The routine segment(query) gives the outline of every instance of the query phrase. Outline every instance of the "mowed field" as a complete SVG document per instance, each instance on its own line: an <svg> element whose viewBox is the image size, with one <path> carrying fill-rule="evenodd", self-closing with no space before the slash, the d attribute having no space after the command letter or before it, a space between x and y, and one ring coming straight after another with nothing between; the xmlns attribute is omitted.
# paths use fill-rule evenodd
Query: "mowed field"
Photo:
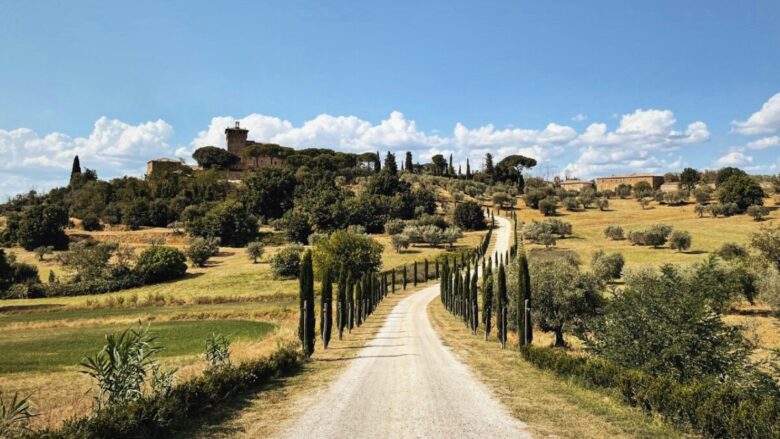
<svg viewBox="0 0 780 439"><path fill-rule="evenodd" d="M213 333L227 334L232 341L231 356L235 362L271 353L280 338L293 338L297 325L297 279L275 279L268 260L282 246L268 246L260 263L254 264L246 255L244 249L224 248L203 268L189 268L186 277L181 280L101 295L55 298L8 300L0 301L0 349L4 354L0 361L0 391L32 393L35 409L41 416L34 418L33 426L56 425L69 418L87 413L92 405L92 382L79 371L78 363L84 355L93 355L103 346L105 334L120 331L137 324L148 325L164 349L158 357L165 367L177 367L179 380L201 373L205 365L203 354L206 338ZM372 235L384 247L383 268L387 269L438 255L446 248L413 247L400 255L390 248L388 236ZM119 241L143 248L149 238L168 238L166 245L182 246L184 240L173 238L163 229L148 229L135 232L106 232L93 234L96 239ZM58 277L66 274L52 254L39 262L33 253L13 248L19 260L37 265L44 281L52 269ZM481 233L468 233L457 243L457 247L472 247L478 244Z"/></svg>

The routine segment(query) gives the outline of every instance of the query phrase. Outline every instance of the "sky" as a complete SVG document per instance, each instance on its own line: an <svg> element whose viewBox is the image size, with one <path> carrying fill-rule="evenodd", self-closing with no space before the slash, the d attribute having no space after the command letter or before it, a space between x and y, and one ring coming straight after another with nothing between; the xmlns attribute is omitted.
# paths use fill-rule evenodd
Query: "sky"
<svg viewBox="0 0 780 439"><path fill-rule="evenodd" d="M0 199L29 189L43 190L66 184L74 154L103 178L143 174L148 159L179 156L191 162L191 151L205 145L224 146L224 128L239 120L253 140L295 147L323 147L346 151L410 151L423 163L436 153L453 154L455 162L479 168L487 151L497 158L519 153L539 160L535 175L589 178L617 173L678 171L687 165L701 169L735 165L759 174L780 173L780 1L590 1L347 1L181 2L0 1Z"/></svg>

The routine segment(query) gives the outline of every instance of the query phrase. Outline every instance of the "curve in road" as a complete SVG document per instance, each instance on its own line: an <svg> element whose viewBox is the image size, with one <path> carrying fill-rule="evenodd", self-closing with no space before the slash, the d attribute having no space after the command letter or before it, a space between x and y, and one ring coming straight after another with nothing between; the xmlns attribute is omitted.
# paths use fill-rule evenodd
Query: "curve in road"
<svg viewBox="0 0 780 439"><path fill-rule="evenodd" d="M373 340L366 345L343 373L282 436L286 438L350 438L359 437L382 438L531 438L523 423L512 417L507 412L465 366L456 359L431 326L427 311L428 304L440 295L438 282L413 294L396 305ZM509 220L497 217L497 238L494 253L508 251L511 236Z"/></svg>

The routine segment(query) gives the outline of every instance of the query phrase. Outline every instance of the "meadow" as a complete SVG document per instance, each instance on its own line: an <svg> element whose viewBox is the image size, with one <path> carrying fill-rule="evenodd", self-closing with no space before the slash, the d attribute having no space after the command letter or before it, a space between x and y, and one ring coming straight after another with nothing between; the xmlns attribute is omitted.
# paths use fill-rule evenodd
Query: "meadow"
<svg viewBox="0 0 780 439"><path fill-rule="evenodd" d="M178 368L178 379L183 380L203 372L205 365L204 355L205 339L213 333L225 334L232 340L231 357L238 362L270 353L281 338L293 338L297 326L298 304L298 281L294 279L279 279L274 276L268 260L282 245L268 245L260 261L253 263L242 248L223 248L204 268L189 267L187 275L180 280L100 295L33 299L3 300L0 304L0 351L12 354L0 359L0 391L31 393L38 416L33 421L33 426L57 425L66 419L86 414L92 407L93 384L80 370L78 364L85 355L92 355L102 347L105 334L118 332L137 324L148 325L164 349L159 355L162 366ZM182 248L186 240L163 229L145 229L132 232L115 231L87 233L80 231L71 234L90 235L95 239L121 242L142 249L152 240ZM415 246L401 253L394 252L386 235L372 235L383 247L383 270L434 257L448 249L442 247ZM47 255L40 262L34 253L12 247L19 260L36 265L43 280L51 270L59 277L67 274L56 260L56 255ZM480 242L481 232L469 232L456 244L456 248L474 247Z"/></svg>

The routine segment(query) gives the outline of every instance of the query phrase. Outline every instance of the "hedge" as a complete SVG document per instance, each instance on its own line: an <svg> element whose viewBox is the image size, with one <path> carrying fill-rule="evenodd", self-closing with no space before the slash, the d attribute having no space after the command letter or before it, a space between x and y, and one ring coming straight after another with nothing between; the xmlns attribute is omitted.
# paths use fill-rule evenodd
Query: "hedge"
<svg viewBox="0 0 780 439"><path fill-rule="evenodd" d="M728 381L724 383L709 379L684 384L664 377L655 377L636 370L627 369L600 358L588 357L577 357L549 348L526 345L521 348L521 356L539 368L550 370L559 375L572 378L586 385L616 390L622 395L626 402L647 412L657 413L667 421L684 429L692 430L708 437L755 438L780 438L780 398L773 390Z"/></svg>
<svg viewBox="0 0 780 439"><path fill-rule="evenodd" d="M290 345L278 349L267 358L244 363L200 376L177 385L168 394L147 396L126 405L106 408L92 416L68 422L60 430L36 432L34 436L46 438L87 438L100 437L113 439L151 437L170 437L174 432L185 430L193 425L193 420L210 412L218 405L238 393L257 390L274 378L291 374L299 369L304 361L297 346Z"/></svg>

